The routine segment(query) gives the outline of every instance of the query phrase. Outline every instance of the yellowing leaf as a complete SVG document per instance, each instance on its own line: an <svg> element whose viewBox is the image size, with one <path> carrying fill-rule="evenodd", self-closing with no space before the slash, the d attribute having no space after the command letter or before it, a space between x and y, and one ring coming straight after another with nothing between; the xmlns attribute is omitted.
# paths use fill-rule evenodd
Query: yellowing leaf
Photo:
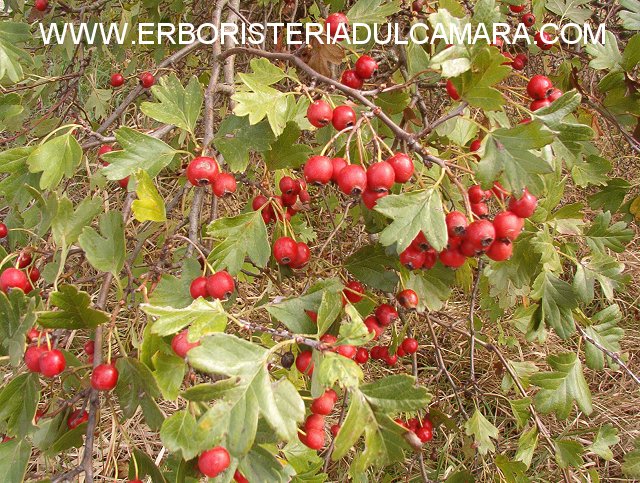
<svg viewBox="0 0 640 483"><path fill-rule="evenodd" d="M159 194L151 178L147 172L140 170L136 175L137 184L136 188L137 200L133 201L132 209L135 219L139 221L151 221L162 222L166 221L166 217L165 204L163 199Z"/></svg>

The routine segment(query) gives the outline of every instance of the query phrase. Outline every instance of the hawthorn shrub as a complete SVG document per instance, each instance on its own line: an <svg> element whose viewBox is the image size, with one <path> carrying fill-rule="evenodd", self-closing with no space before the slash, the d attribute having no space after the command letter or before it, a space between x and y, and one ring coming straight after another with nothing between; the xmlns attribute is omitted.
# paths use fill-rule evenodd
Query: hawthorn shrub
<svg viewBox="0 0 640 483"><path fill-rule="evenodd" d="M206 476L219 481L565 481L593 481L640 477L640 450L633 447L639 428L636 406L621 419L606 415L636 393L639 380L625 346L624 328L633 333L635 292L624 264L640 208L637 192L640 102L637 77L640 48L639 2L500 1L401 2L396 0L215 2L81 2L5 0L0 27L0 346L3 376L0 391L0 469L3 481L195 481ZM39 25L66 22L259 22L319 21L335 32L353 22L398 22L402 38L413 24L524 23L536 42L505 45L388 44L287 46L282 36L261 46L193 45L43 45ZM538 30L545 21L606 24L606 45L546 45Z"/></svg>

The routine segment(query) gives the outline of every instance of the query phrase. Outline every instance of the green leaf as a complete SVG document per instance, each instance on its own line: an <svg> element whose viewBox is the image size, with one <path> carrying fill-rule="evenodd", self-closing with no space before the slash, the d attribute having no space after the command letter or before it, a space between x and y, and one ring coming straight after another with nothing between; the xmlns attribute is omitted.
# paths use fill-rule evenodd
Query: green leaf
<svg viewBox="0 0 640 483"><path fill-rule="evenodd" d="M587 244L595 251L605 252L606 247L618 253L623 252L627 243L633 239L634 234L633 230L627 228L627 224L622 221L616 222L610 225L612 216L610 212L604 212L598 214L585 234Z"/></svg>
<svg viewBox="0 0 640 483"><path fill-rule="evenodd" d="M201 443L202 437L195 418L191 412L187 410L181 410L168 417L164 422L160 431L160 437L164 446L171 451L182 455L185 460L189 460L198 455L201 451Z"/></svg>
<svg viewBox="0 0 640 483"><path fill-rule="evenodd" d="M58 245L68 247L77 241L84 228L89 225L93 219L102 209L102 204L100 200L96 198L93 199L88 197L82 200L74 211L72 203L66 196L59 200L56 214L52 221L51 229L54 239Z"/></svg>
<svg viewBox="0 0 640 483"><path fill-rule="evenodd" d="M495 459L495 463L502 473L507 483L527 483L530 481L526 476L527 467L525 463L518 461L510 461L505 455L497 455Z"/></svg>
<svg viewBox="0 0 640 483"><path fill-rule="evenodd" d="M40 180L40 188L44 190L57 187L64 176L71 178L74 174L82 159L82 149L77 141L70 132L49 140L39 145L29 156L27 160L27 164L30 172L35 173L42 173Z"/></svg>
<svg viewBox="0 0 640 483"><path fill-rule="evenodd" d="M614 178L612 179L608 179L605 186L598 192L588 197L590 206L595 210L601 209L604 211L616 212L620 207L631 188L631 184L626 180L619 178Z"/></svg>
<svg viewBox="0 0 640 483"><path fill-rule="evenodd" d="M509 402L510 406L519 430L524 426L531 417L530 407L532 403L532 399L529 397L518 399L510 399Z"/></svg>
<svg viewBox="0 0 640 483"><path fill-rule="evenodd" d="M358 387L360 383L364 378L364 373L358 364L352 360L331 352L325 353L319 366L314 371L314 378L317 377L319 385L323 388L334 386L337 383L342 387L349 389L354 389Z"/></svg>
<svg viewBox="0 0 640 483"><path fill-rule="evenodd" d="M560 17L569 19L576 23L583 24L594 14L590 8L581 8L581 6L590 4L590 0L546 0L546 8Z"/></svg>
<svg viewBox="0 0 640 483"><path fill-rule="evenodd" d="M571 174L573 179L578 187L584 188L590 185L601 186L606 184L607 178L607 174L612 168L611 162L599 156L591 155L586 157L586 159L580 159L574 163L571 169Z"/></svg>
<svg viewBox="0 0 640 483"><path fill-rule="evenodd" d="M592 302L595 294L594 286L597 280L606 299L610 302L613 302L614 291L619 289L630 281L630 276L623 274L624 269L624 265L611 256L598 253L594 253L593 257L582 259L576 266L576 274L574 280L574 287L577 293L584 302L588 303Z"/></svg>
<svg viewBox="0 0 640 483"><path fill-rule="evenodd" d="M318 331L313 323L305 313L305 310L317 311L321 302L323 291L327 290L336 293L340 293L343 288L342 284L336 279L327 279L314 284L305 295L298 297L292 297L280 302L272 304L266 306L267 311L274 317L285 325L291 331L298 334L314 334Z"/></svg>
<svg viewBox="0 0 640 483"><path fill-rule="evenodd" d="M157 467L152 459L145 453L137 448L133 447L132 450L132 458L129 464L128 477L131 480L137 478L141 479L145 476L150 476L153 483L165 483L166 480L161 470Z"/></svg>
<svg viewBox="0 0 640 483"><path fill-rule="evenodd" d="M16 44L31 39L31 35L29 31L29 24L20 22L10 22L5 19L0 25L0 81L6 78L12 83L16 83L24 78L23 64L31 66L33 63L29 54L24 50L18 47Z"/></svg>
<svg viewBox="0 0 640 483"><path fill-rule="evenodd" d="M99 221L100 235L96 230L89 226L85 226L78 239L79 246L84 250L87 259L93 267L100 271L106 272L110 272L116 276L123 268L126 256L125 245L124 225L122 215L123 214L113 211L102 214Z"/></svg>
<svg viewBox="0 0 640 483"><path fill-rule="evenodd" d="M639 440L634 441L635 448L624 455L624 459L622 465L622 471L625 476L636 478L640 478L640 449Z"/></svg>
<svg viewBox="0 0 640 483"><path fill-rule="evenodd" d="M395 271L391 270L396 265L396 260L386 254L381 244L365 245L346 259L344 267L350 273L358 280L362 281L366 286L386 292L393 292L398 284L399 279Z"/></svg>
<svg viewBox="0 0 640 483"><path fill-rule="evenodd" d="M176 308L183 308L189 306L193 301L190 291L190 285L193 279L201 275L202 270L198 261L192 258L185 260L182 264L182 270L181 279L169 274L163 274L159 283L149 298L150 304L154 306L168 306Z"/></svg>
<svg viewBox="0 0 640 483"><path fill-rule="evenodd" d="M615 35L610 31L605 32L604 44L587 44L585 47L586 52L593 57L589 64L590 67L597 70L621 70L622 56L618 47L618 43ZM588 0L580 0L578 1L589 3ZM571 0L574 2L577 0Z"/></svg>
<svg viewBox="0 0 640 483"><path fill-rule="evenodd" d="M283 462L280 458L268 451L265 447L255 446L242 460L240 466L241 471L244 477L249 481L284 483L291 481L295 481L295 478L292 480L291 466L283 466Z"/></svg>
<svg viewBox="0 0 640 483"><path fill-rule="evenodd" d="M348 320L340 325L339 331L338 344L343 345L362 345L372 340L373 334L369 333L358 310L352 304L347 304L345 307L345 312Z"/></svg>
<svg viewBox="0 0 640 483"><path fill-rule="evenodd" d="M360 390L369 404L374 410L378 410L390 413L409 412L419 410L427 406L433 397L427 392L426 388L417 386L415 378L408 375L403 374L401 375L393 375L381 378L373 382L361 386Z"/></svg>
<svg viewBox="0 0 640 483"><path fill-rule="evenodd" d="M475 412L469 420L465 424L465 432L468 436L472 436L477 446L477 451L483 456L489 452L495 452L495 447L491 439L497 439L499 435L498 429L488 420L484 417L480 411L476 408Z"/></svg>
<svg viewBox="0 0 640 483"><path fill-rule="evenodd" d="M423 311L427 309L436 311L441 309L451 293L451 287L454 283L455 272L441 265L437 265L431 269L410 272L409 278L405 283L405 287L412 289L417 293L419 302L417 309L419 311Z"/></svg>
<svg viewBox="0 0 640 483"><path fill-rule="evenodd" d="M185 89L175 74L171 73L170 75L161 77L158 84L154 85L151 90L159 103L143 102L141 106L141 111L148 116L162 123L174 125L193 134L201 111L203 100L202 87L196 77L192 77Z"/></svg>
<svg viewBox="0 0 640 483"><path fill-rule="evenodd" d="M439 192L433 189L427 189L408 192L398 195L390 195L378 200L375 210L392 219L392 223L384 229L380 236L380 243L386 246L396 244L396 252L400 253L407 248L421 230L430 244L437 251L444 249L447 242L447 231L445 221L445 217Z"/></svg>
<svg viewBox="0 0 640 483"><path fill-rule="evenodd" d="M342 294L330 291L323 291L320 305L317 314L317 319L318 335L321 336L328 330L335 321L342 310Z"/></svg>
<svg viewBox="0 0 640 483"><path fill-rule="evenodd" d="M189 326L189 340L197 340L202 336L217 332L222 332L226 329L227 316L220 301L216 299L212 302L199 298L191 303L188 307L182 308L177 308L165 306L155 306L148 304L141 304L140 307L146 314L156 319L152 325L152 333L162 336L166 336L174 334Z"/></svg>
<svg viewBox="0 0 640 483"><path fill-rule="evenodd" d="M178 153L175 149L160 140L128 127L121 127L115 133L116 139L122 150L109 152L103 155L103 159L110 164L102 170L108 180L119 180L135 174L139 170L144 170L152 178L158 175L163 168L170 164Z"/></svg>
<svg viewBox="0 0 640 483"><path fill-rule="evenodd" d="M592 413L591 394L582 371L582 366L576 354L570 352L556 355L551 355L546 359L553 370L532 375L530 379L531 383L541 388L534 398L535 404L539 411L545 414L555 412L558 418L564 420L569 416L574 401L587 416Z"/></svg>
<svg viewBox="0 0 640 483"><path fill-rule="evenodd" d="M224 157L230 171L235 172L244 172L249 164L250 157L250 153L255 152L263 153L267 151L274 140L274 136L267 122L249 123L249 118L236 116L231 115L225 118L220 125L213 141L214 145Z"/></svg>
<svg viewBox="0 0 640 483"><path fill-rule="evenodd" d="M399 0L358 0L347 13L347 17L351 22L355 22L369 24L373 24L386 22L387 17L396 13L400 10L400 4Z"/></svg>
<svg viewBox="0 0 640 483"><path fill-rule="evenodd" d="M300 139L301 130L295 122L290 121L286 125L282 133L271 145L269 149L265 154L265 161L269 170L286 169L297 169L301 167L312 153L312 149L306 144L299 144L295 143Z"/></svg>
<svg viewBox="0 0 640 483"><path fill-rule="evenodd" d="M505 186L509 191L521 192L524 187L536 184L536 175L553 172L553 165L543 157L535 154L531 150L539 149L551 143L554 139L553 133L538 122L533 121L510 128L498 128L489 134L484 142L484 153L477 169L478 178L483 186L489 186L504 173Z"/></svg>
<svg viewBox="0 0 640 483"><path fill-rule="evenodd" d="M538 430L535 425L521 434L518 441L518 448L514 457L515 460L520 461L525 464L527 468L530 466L538 443Z"/></svg>
<svg viewBox="0 0 640 483"><path fill-rule="evenodd" d="M618 436L618 430L612 425L608 423L599 428L592 444L586 449L591 451L607 461L613 460L613 453L610 448L610 447L619 443L620 439Z"/></svg>
<svg viewBox="0 0 640 483"><path fill-rule="evenodd" d="M182 395L186 399L192 401L202 401L204 402L222 398L224 394L236 388L241 379L234 377L221 380L214 383L203 383L187 388Z"/></svg>
<svg viewBox="0 0 640 483"><path fill-rule="evenodd" d="M566 339L574 333L575 329L572 311L578 304L577 298L571 285L560 279L554 274L544 271L538 276L533 283L531 295L533 299L541 302L540 306L534 316L541 322L545 322L548 326L552 327L561 338Z"/></svg>
<svg viewBox="0 0 640 483"><path fill-rule="evenodd" d="M621 0L620 5L628 10L620 10L618 14L624 28L628 30L640 30L640 3L636 0Z"/></svg>
<svg viewBox="0 0 640 483"><path fill-rule="evenodd" d="M473 68L462 75L461 80L462 87L460 91L460 96L472 106L488 110L498 110L504 103L504 99L500 91L492 87L500 82L511 73L511 66L504 65L504 57L497 49L486 47L481 47L473 50L475 54L472 58L472 62Z"/></svg>
<svg viewBox="0 0 640 483"><path fill-rule="evenodd" d="M247 256L255 266L262 268L268 263L270 255L270 246L265 223L259 211L253 211L248 213L239 215L234 217L220 218L212 222L207 229L208 235L215 239L216 243L208 258L215 270L227 269L233 275L239 273Z"/></svg>
<svg viewBox="0 0 640 483"><path fill-rule="evenodd" d="M183 379L187 369L185 362L182 358L178 357L174 354L170 354L161 352L157 352L152 358L153 365L155 369L154 374L159 388L162 393L164 399L175 401L178 397Z"/></svg>
<svg viewBox="0 0 640 483"><path fill-rule="evenodd" d="M38 378L37 374L31 373L24 373L13 378L0 392L0 419L5 425L7 436L16 437L21 440L33 430L33 420L40 397Z"/></svg>
<svg viewBox="0 0 640 483"><path fill-rule="evenodd" d="M119 373L118 382L114 391L118 399L119 405L122 411L123 417L127 419L133 417L138 407L142 407L147 422L151 428L155 428L155 425L149 416L154 414L151 410L154 406L154 398L160 397L160 392L154 378L152 373L148 367L136 359L129 357L122 357L117 359L116 366Z"/></svg>
<svg viewBox="0 0 640 483"><path fill-rule="evenodd" d="M15 366L22 362L23 355L25 348L25 334L29 329L35 325L36 317L35 313L36 299L26 296L21 290L12 290L7 294L0 291L0 339L1 354L8 355L12 365ZM1 256L4 250L0 250Z"/></svg>
<svg viewBox="0 0 640 483"><path fill-rule="evenodd" d="M137 199L132 202L132 209L135 219L141 222L148 221L162 222L166 221L166 213L164 200L159 194L150 176L144 170L139 170L136 174L136 179L137 183L136 188Z"/></svg>
<svg viewBox="0 0 640 483"><path fill-rule="evenodd" d="M79 291L74 285L61 285L57 291L51 293L49 297L50 304L61 310L38 312L38 323L42 326L48 328L79 329L83 329L94 328L108 321L110 317L103 311L90 308L91 302L89 294L83 291Z"/></svg>
<svg viewBox="0 0 640 483"><path fill-rule="evenodd" d="M624 334L624 330L617 325L622 319L622 314L618 305L614 304L596 313L591 319L592 324L584 328L585 332L589 336L602 346L614 353L620 353L621 349L620 342ZM601 370L605 368L605 354L590 342L585 341L585 358L587 366L592 369ZM617 367L616 363L606 355L606 362L611 367Z"/></svg>
<svg viewBox="0 0 640 483"><path fill-rule="evenodd" d="M583 452L583 448L581 444L576 441L565 439L555 440L554 442L556 463L562 468L573 467L578 468L582 466L583 460L581 455Z"/></svg>
<svg viewBox="0 0 640 483"><path fill-rule="evenodd" d="M4 483L23 483L25 480L25 476L32 450L30 443L25 439L19 440L15 438L0 444L0 470ZM2 67L0 67L0 80L2 77ZM1 49L0 51L0 61L1 59Z"/></svg>

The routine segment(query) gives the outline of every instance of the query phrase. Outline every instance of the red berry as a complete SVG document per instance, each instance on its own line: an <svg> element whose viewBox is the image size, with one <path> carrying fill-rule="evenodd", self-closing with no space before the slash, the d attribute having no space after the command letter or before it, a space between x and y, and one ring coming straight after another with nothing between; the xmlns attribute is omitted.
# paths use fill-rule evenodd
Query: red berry
<svg viewBox="0 0 640 483"><path fill-rule="evenodd" d="M487 220L476 220L468 226L465 236L465 240L469 242L478 250L483 250L490 246L496 238L496 233L493 225L494 224Z"/></svg>
<svg viewBox="0 0 640 483"><path fill-rule="evenodd" d="M206 286L208 294L215 299L226 299L231 296L235 289L235 283L232 277L227 271L220 271L208 276Z"/></svg>
<svg viewBox="0 0 640 483"><path fill-rule="evenodd" d="M525 63L521 58L516 57L510 64L512 68L519 71L523 70L526 64Z"/></svg>
<svg viewBox="0 0 640 483"><path fill-rule="evenodd" d="M333 115L333 110L327 102L323 100L316 100L310 104L307 110L307 117L310 123L315 127L320 128L326 126L331 122Z"/></svg>
<svg viewBox="0 0 640 483"><path fill-rule="evenodd" d="M363 55L358 58L355 64L355 71L358 76L362 79L369 79L374 76L375 76L378 70L378 63L371 57L367 55Z"/></svg>
<svg viewBox="0 0 640 483"><path fill-rule="evenodd" d="M526 7L525 3L521 5L509 5L509 9L514 13L519 13L523 11Z"/></svg>
<svg viewBox="0 0 640 483"><path fill-rule="evenodd" d="M235 470L233 478L236 483L249 483L249 480L242 475L239 470Z"/></svg>
<svg viewBox="0 0 640 483"><path fill-rule="evenodd" d="M474 204L479 203L485 200L485 192L480 185L472 185L468 190L468 194L470 203Z"/></svg>
<svg viewBox="0 0 640 483"><path fill-rule="evenodd" d="M525 188L521 197L518 200L514 197L511 198L509 204L509 210L521 218L528 218L534 213L537 206L537 198L534 196ZM1 283L1 277L0 279L0 285Z"/></svg>
<svg viewBox="0 0 640 483"><path fill-rule="evenodd" d="M70 414L67 419L67 425L69 429L74 429L83 423L88 421L88 414L85 410L77 409Z"/></svg>
<svg viewBox="0 0 640 483"><path fill-rule="evenodd" d="M40 276L40 272L38 268L34 266L31 267L31 268L27 270L27 274L32 284L34 284L39 280Z"/></svg>
<svg viewBox="0 0 640 483"><path fill-rule="evenodd" d="M280 238L274 243L273 248L273 253L274 257L279 264L283 265L287 265L294 261L297 255L297 245L296 241L289 237L284 236Z"/></svg>
<svg viewBox="0 0 640 483"><path fill-rule="evenodd" d="M374 208L377 202L377 200L387 195L389 193L385 191L378 192L369 190L365 190L362 194L362 200L365 206L370 210Z"/></svg>
<svg viewBox="0 0 640 483"><path fill-rule="evenodd" d="M525 66L526 66L528 62L528 58L526 54L522 53L520 53L516 55L515 59L520 59L522 62L524 67Z"/></svg>
<svg viewBox="0 0 640 483"><path fill-rule="evenodd" d="M357 349L355 357L355 361L359 364L365 364L369 359L369 353L366 348L361 347Z"/></svg>
<svg viewBox="0 0 640 483"><path fill-rule="evenodd" d="M351 164L342 168L336 178L340 190L347 195L359 195L366 189L367 183L367 173L361 165Z"/></svg>
<svg viewBox="0 0 640 483"><path fill-rule="evenodd" d="M417 250L424 251L429 250L430 246L426 238L426 237L422 231L421 230L411 243L410 246L411 247Z"/></svg>
<svg viewBox="0 0 640 483"><path fill-rule="evenodd" d="M323 394L323 395L313 400L310 409L313 414L317 414L326 416L332 412L335 402L330 396Z"/></svg>
<svg viewBox="0 0 640 483"><path fill-rule="evenodd" d="M28 266L32 263L32 256L31 252L26 250L22 250L18 256L17 260L17 264L18 268L22 269L27 267Z"/></svg>
<svg viewBox="0 0 640 483"><path fill-rule="evenodd" d="M365 288L360 282L356 281L351 281L346 284L345 290L343 290L344 297L351 303L356 303L361 301L365 292Z"/></svg>
<svg viewBox="0 0 640 483"><path fill-rule="evenodd" d="M552 38L550 34L545 31L542 35L539 31L534 36L534 42L540 49L544 51L549 50L553 47Z"/></svg>
<svg viewBox="0 0 640 483"><path fill-rule="evenodd" d="M410 354L411 354L415 353L418 349L418 343L416 339L414 338L405 338L402 343L401 346L405 353Z"/></svg>
<svg viewBox="0 0 640 483"><path fill-rule="evenodd" d="M508 259L511 257L513 249L513 245L510 241L496 240L490 247L487 251L486 254L489 258L495 261L503 261Z"/></svg>
<svg viewBox="0 0 640 483"><path fill-rule="evenodd" d="M312 430L312 429L319 430L323 430L325 422L325 416L318 414L311 414L306 420L304 426L305 431Z"/></svg>
<svg viewBox="0 0 640 483"><path fill-rule="evenodd" d="M340 355L349 359L353 359L355 357L357 350L355 346L351 345L341 345L337 347L336 348L336 352Z"/></svg>
<svg viewBox="0 0 640 483"><path fill-rule="evenodd" d="M385 327L391 324L399 318L398 313L394 307L388 304L382 304L376 308L375 312L375 316L378 322L381 326Z"/></svg>
<svg viewBox="0 0 640 483"><path fill-rule="evenodd" d="M410 289L405 289L398 293L396 297L399 304L403 307L407 309L415 309L418 305L419 301L416 292Z"/></svg>
<svg viewBox="0 0 640 483"><path fill-rule="evenodd" d="M297 242L296 254L295 259L288 265L293 268L301 268L307 264L310 260L311 254L310 250L307 244L303 242Z"/></svg>
<svg viewBox="0 0 640 483"><path fill-rule="evenodd" d="M312 429L306 432L306 436L300 434L300 438L301 442L311 449L316 450L321 450L325 443L325 434L323 430L318 430Z"/></svg>
<svg viewBox="0 0 640 483"><path fill-rule="evenodd" d="M184 329L184 330L178 333L172 338L171 345L172 349L177 356L181 358L185 358L189 350L200 345L200 341L192 342L188 342L188 329Z"/></svg>
<svg viewBox="0 0 640 483"><path fill-rule="evenodd" d="M295 363L298 371L304 374L311 376L313 372L314 366L312 359L312 351L301 351L297 357Z"/></svg>
<svg viewBox="0 0 640 483"><path fill-rule="evenodd" d="M327 29L330 37L334 37L338 32L340 30L340 33L344 33L346 28L349 24L347 17L344 13L340 12L336 12L331 14L326 17L325 24ZM340 25L344 25L344 27L340 28Z"/></svg>
<svg viewBox="0 0 640 483"><path fill-rule="evenodd" d="M414 170L414 165L412 159L407 155L403 153L397 153L386 160L386 162L390 164L394 170L395 176L395 182L400 183L404 183L408 181L413 174Z"/></svg>
<svg viewBox="0 0 640 483"><path fill-rule="evenodd" d="M219 168L215 158L200 156L202 157L197 157L190 161L189 165L187 166L186 175L190 183L194 186L201 186L213 184L219 173Z"/></svg>
<svg viewBox="0 0 640 483"><path fill-rule="evenodd" d="M395 180L395 172L391 164L385 161L373 163L367 170L367 182L368 190L378 192L387 191L392 187Z"/></svg>
<svg viewBox="0 0 640 483"><path fill-rule="evenodd" d="M337 437L341 426L339 424L335 424L330 427L330 430L334 438Z"/></svg>
<svg viewBox="0 0 640 483"><path fill-rule="evenodd" d="M427 427L423 426L418 428L415 432L417 437L419 438L422 443L428 442L432 440L433 436L432 430Z"/></svg>
<svg viewBox="0 0 640 483"><path fill-rule="evenodd" d="M466 257L474 257L484 252L483 250L478 250L474 244L466 240L464 240L457 249L460 253ZM463 260L461 266L464 262Z"/></svg>
<svg viewBox="0 0 640 483"><path fill-rule="evenodd" d="M398 359L398 354L393 354L395 355L388 355L388 356L384 358L385 363L390 366L394 366L397 363Z"/></svg>
<svg viewBox="0 0 640 483"><path fill-rule="evenodd" d="M388 351L386 347L380 346L374 346L371 350L370 355L372 359L377 360L383 359L387 354L388 356Z"/></svg>
<svg viewBox="0 0 640 483"><path fill-rule="evenodd" d="M317 318L318 316L317 312L316 312L309 310L305 310L305 312L312 321L312 322L317 324Z"/></svg>
<svg viewBox="0 0 640 483"><path fill-rule="evenodd" d="M33 345L27 346L24 356L24 360L27 367L31 372L40 372L40 356L45 352L47 352L47 347L44 345L39 346Z"/></svg>
<svg viewBox="0 0 640 483"><path fill-rule="evenodd" d="M555 88L553 88L549 94L547 98L549 101L553 102L562 96L563 92L559 89Z"/></svg>
<svg viewBox="0 0 640 483"><path fill-rule="evenodd" d="M309 158L304 167L304 175L307 182L311 184L319 185L323 185L327 183L331 180L333 173L333 166L332 161L328 157L315 155Z"/></svg>
<svg viewBox="0 0 640 483"><path fill-rule="evenodd" d="M527 92L530 97L537 100L545 99L548 95L553 87L552 83L549 78L543 75L537 75L533 76L529 81L527 85Z"/></svg>
<svg viewBox="0 0 640 483"><path fill-rule="evenodd" d="M464 235L466 231L466 227L468 226L468 221L465 215L458 211L452 211L446 215L446 224L449 237L459 237Z"/></svg>
<svg viewBox="0 0 640 483"><path fill-rule="evenodd" d="M111 75L110 79L110 83L112 87L119 87L123 85L125 81L125 80L122 74L118 73L115 73Z"/></svg>
<svg viewBox="0 0 640 483"><path fill-rule="evenodd" d="M492 191L494 196L502 201L503 201L508 194L509 194L503 186L497 181L495 181L493 186L491 190Z"/></svg>
<svg viewBox="0 0 640 483"><path fill-rule="evenodd" d="M230 457L228 451L224 448L218 446L204 452L198 457L198 467L201 473L208 477L213 478L225 470L230 465Z"/></svg>
<svg viewBox="0 0 640 483"><path fill-rule="evenodd" d="M356 121L356 114L354 110L350 106L342 105L335 108L333 112L332 124L336 130L341 131L345 129L354 125Z"/></svg>
<svg viewBox="0 0 640 483"><path fill-rule="evenodd" d="M127 177L119 180L118 181L119 186L123 189L128 189L129 177Z"/></svg>
<svg viewBox="0 0 640 483"><path fill-rule="evenodd" d="M531 111L536 111L551 105L551 101L547 98L543 99L541 99L532 101L529 107Z"/></svg>
<svg viewBox="0 0 640 483"><path fill-rule="evenodd" d="M374 334L374 340L378 338L383 333L384 329L379 323L375 316L368 316L364 321L364 323L367 328L369 332Z"/></svg>
<svg viewBox="0 0 640 483"><path fill-rule="evenodd" d="M411 7L412 11L417 13L421 12L424 6L424 0L414 0L412 3Z"/></svg>
<svg viewBox="0 0 640 483"><path fill-rule="evenodd" d="M336 157L331 159L333 170L332 174L331 181L338 183L338 178L339 174L343 169L349 165L346 159L340 157Z"/></svg>
<svg viewBox="0 0 640 483"><path fill-rule="evenodd" d="M420 424L417 418L411 418L407 421L406 426L409 430L410 430L414 432L420 427Z"/></svg>
<svg viewBox="0 0 640 483"><path fill-rule="evenodd" d="M311 198L310 195L306 189L301 191L299 195L299 198L302 203L307 203L309 202Z"/></svg>
<svg viewBox="0 0 640 483"><path fill-rule="evenodd" d="M5 223L0 223L0 239L7 237L8 233L8 228Z"/></svg>
<svg viewBox="0 0 640 483"><path fill-rule="evenodd" d="M458 268L464 264L466 260L466 258L460 251L458 247L449 247L441 252L439 256L441 262L444 265L451 268Z"/></svg>
<svg viewBox="0 0 640 483"><path fill-rule="evenodd" d="M84 352L89 355L93 355L95 351L95 343L93 340L89 340L84 344L83 348Z"/></svg>
<svg viewBox="0 0 640 483"><path fill-rule="evenodd" d="M35 9L39 11L45 11L48 7L48 0L35 0L34 5Z"/></svg>
<svg viewBox="0 0 640 483"><path fill-rule="evenodd" d="M470 151L473 152L478 151L481 146L481 139L476 139L470 143Z"/></svg>
<svg viewBox="0 0 640 483"><path fill-rule="evenodd" d="M140 84L145 88L149 88L154 85L155 81L155 79L153 75L149 72L144 72L139 76Z"/></svg>
<svg viewBox="0 0 640 483"><path fill-rule="evenodd" d="M27 293L30 289L30 284L27 275L23 272L15 268L7 268L0 276L0 290L6 293L11 289L17 289Z"/></svg>
<svg viewBox="0 0 640 483"><path fill-rule="evenodd" d="M477 216L481 218L487 216L489 212L489 209L487 204L483 202L479 202L481 203L471 203L471 208L473 213Z"/></svg>
<svg viewBox="0 0 640 483"><path fill-rule="evenodd" d="M403 357L407 355L407 354L404 350L401 345L397 347L396 351L396 355L399 357Z"/></svg>
<svg viewBox="0 0 640 483"><path fill-rule="evenodd" d="M328 345L332 345L336 343L337 342L337 338L335 335L331 334L324 334L324 335L320 337L320 341Z"/></svg>
<svg viewBox="0 0 640 483"><path fill-rule="evenodd" d="M117 383L119 374L114 364L101 364L94 368L91 377L91 384L93 388L99 391L108 391L114 388Z"/></svg>
<svg viewBox="0 0 640 483"><path fill-rule="evenodd" d="M229 173L222 172L218 174L218 175L214 180L212 188L214 194L219 197L222 197L228 194L231 194L235 192L237 186L235 177Z"/></svg>
<svg viewBox="0 0 640 483"><path fill-rule="evenodd" d="M44 331L42 332L39 330L35 328L30 328L26 335L27 341L28 342L33 342L38 340L42 337L43 339L44 335Z"/></svg>
<svg viewBox="0 0 640 483"><path fill-rule="evenodd" d="M206 298L208 296L207 285L207 277L201 276L193 280L190 285L190 293L193 299L200 297Z"/></svg>
<svg viewBox="0 0 640 483"><path fill-rule="evenodd" d="M425 254L425 260L423 264L423 269L429 269L433 268L433 267L437 261L438 257L438 253L433 249L429 249L424 252Z"/></svg>
<svg viewBox="0 0 640 483"><path fill-rule="evenodd" d="M40 372L47 377L53 377L63 372L66 366L66 361L62 352L56 349L43 351L39 358L39 362Z"/></svg>
<svg viewBox="0 0 640 483"><path fill-rule="evenodd" d="M510 211L506 211L497 214L493 221L496 235L496 239L514 241L520 234L524 226L524 219L519 217Z"/></svg>
<svg viewBox="0 0 640 483"><path fill-rule="evenodd" d="M423 251L413 248L411 245L401 253L399 257L400 263L410 270L415 270L419 269L423 266L425 259L425 254Z"/></svg>
<svg viewBox="0 0 640 483"><path fill-rule="evenodd" d="M252 209L256 211L260 209L268 203L268 199L266 196L262 195L258 195L253 199L252 204Z"/></svg>
<svg viewBox="0 0 640 483"><path fill-rule="evenodd" d="M535 16L531 13L525 13L521 18L522 22L526 27L530 27L534 25L536 21Z"/></svg>
<svg viewBox="0 0 640 483"><path fill-rule="evenodd" d="M297 195L300 190L300 184L295 180L289 176L285 176L280 179L279 184L279 188L283 195L286 194L290 195L292 194Z"/></svg>
<svg viewBox="0 0 640 483"><path fill-rule="evenodd" d="M358 76L355 70L349 69L344 71L341 77L341 83L350 88L360 90L363 86L363 79Z"/></svg>
<svg viewBox="0 0 640 483"><path fill-rule="evenodd" d="M456 100L456 101L460 99L460 96L456 88L453 83L449 78L446 83L446 90L451 99Z"/></svg>

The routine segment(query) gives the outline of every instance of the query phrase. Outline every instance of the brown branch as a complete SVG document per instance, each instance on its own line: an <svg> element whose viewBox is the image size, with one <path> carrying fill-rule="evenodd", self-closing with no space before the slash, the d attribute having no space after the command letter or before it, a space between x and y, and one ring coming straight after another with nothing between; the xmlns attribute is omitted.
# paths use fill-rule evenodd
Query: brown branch
<svg viewBox="0 0 640 483"><path fill-rule="evenodd" d="M484 261L481 257L478 262L478 265L472 289L471 295L469 315L469 328L470 350L470 378L471 382L474 387L476 382L475 373L475 339L476 341L474 321L476 301L479 287L479 283L482 273Z"/></svg>

